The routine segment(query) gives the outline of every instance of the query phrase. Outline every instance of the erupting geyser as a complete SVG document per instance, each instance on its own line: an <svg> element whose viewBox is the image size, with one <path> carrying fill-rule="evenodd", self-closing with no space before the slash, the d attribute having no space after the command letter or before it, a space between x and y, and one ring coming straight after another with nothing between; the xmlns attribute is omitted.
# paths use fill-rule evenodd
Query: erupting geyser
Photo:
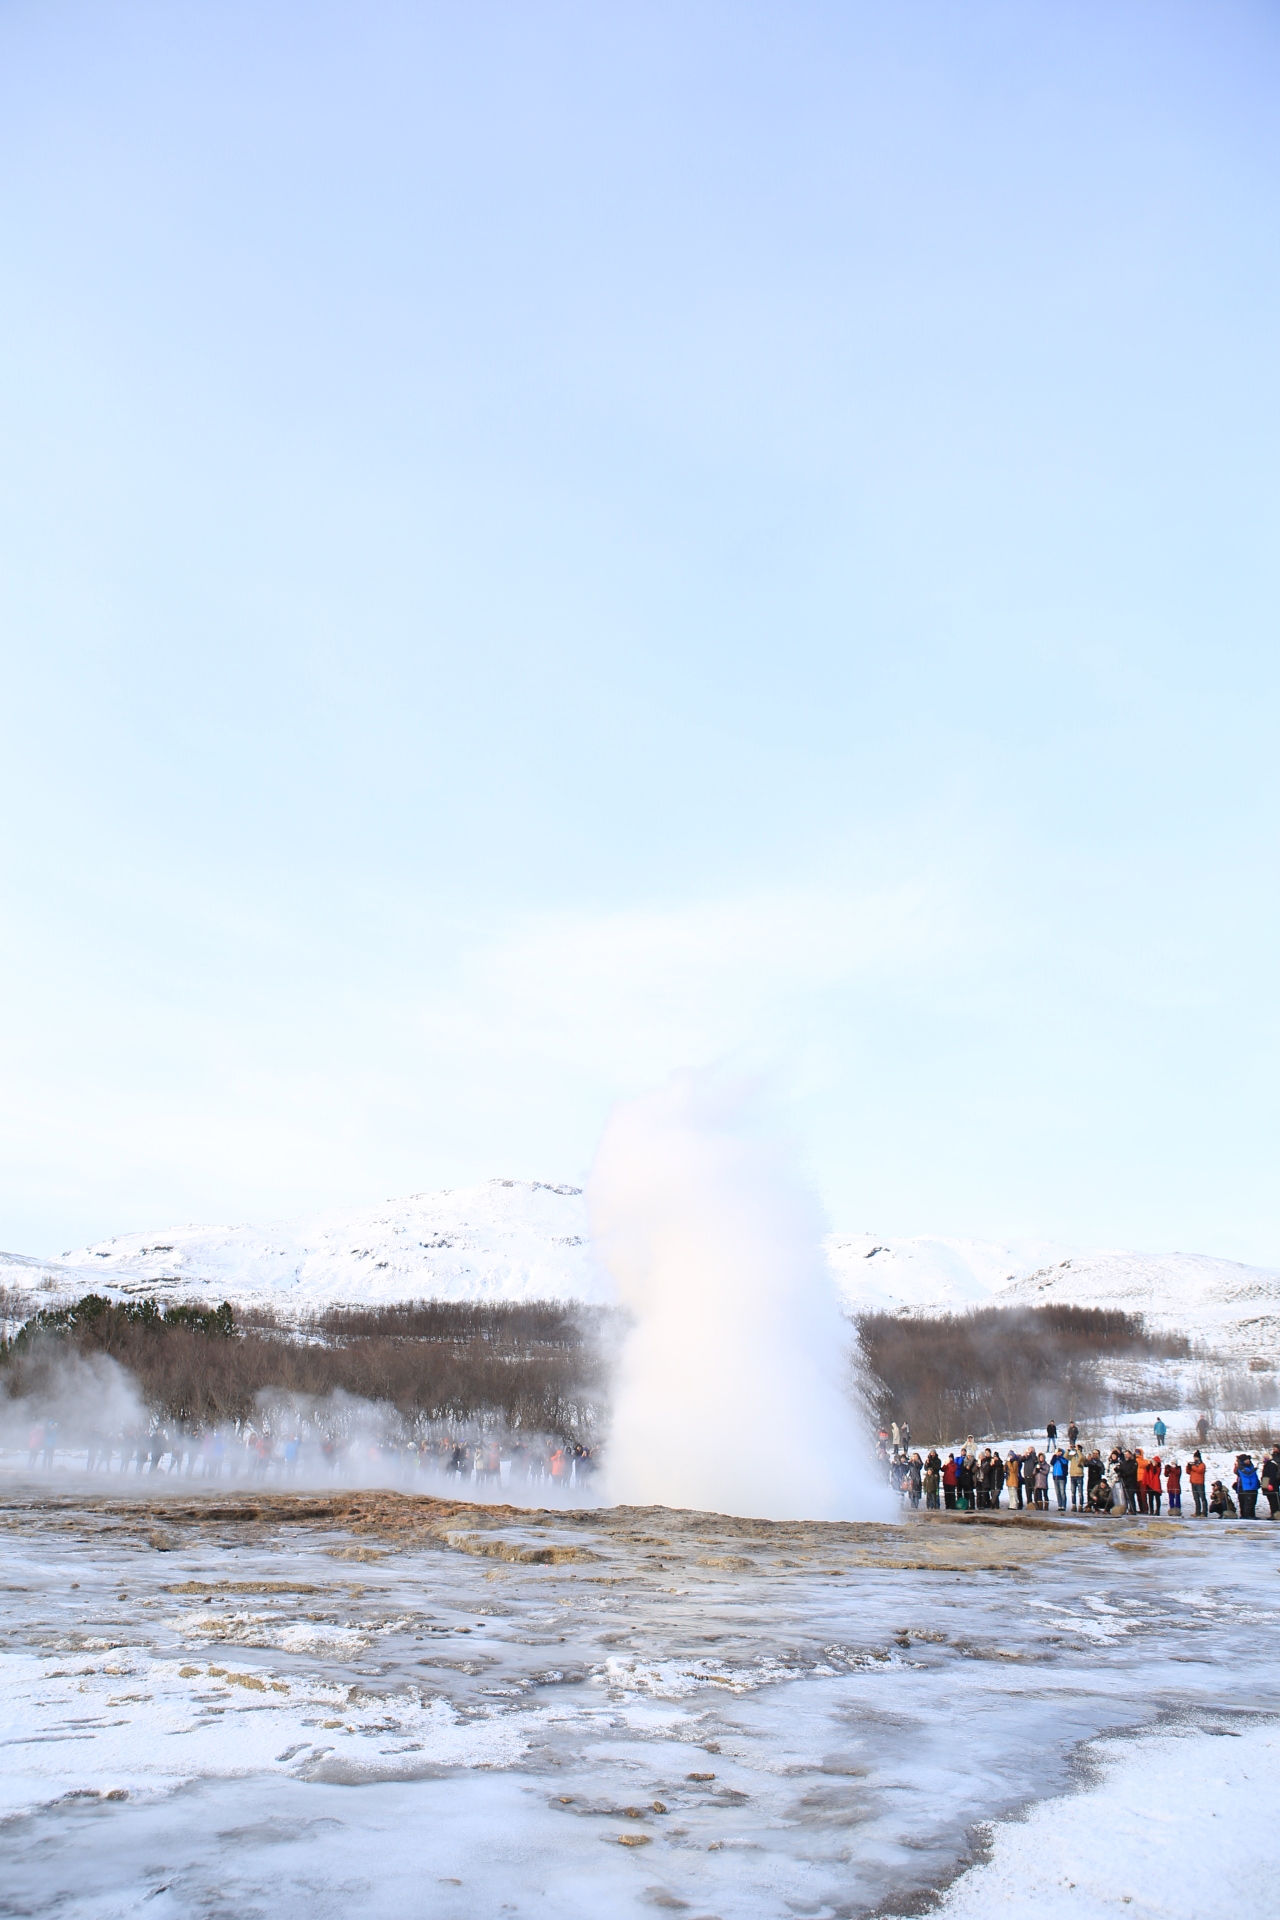
<svg viewBox="0 0 1280 1920"><path fill-rule="evenodd" d="M664 1504L774 1519L839 1519L886 1513L887 1501L871 1473L850 1394L851 1330L839 1313L821 1245L824 1221L779 1144L755 1122L742 1091L706 1073L681 1072L661 1090L616 1108L606 1127L587 1189L593 1236L633 1322L619 1362L607 1463L607 1492L615 1502Z"/></svg>

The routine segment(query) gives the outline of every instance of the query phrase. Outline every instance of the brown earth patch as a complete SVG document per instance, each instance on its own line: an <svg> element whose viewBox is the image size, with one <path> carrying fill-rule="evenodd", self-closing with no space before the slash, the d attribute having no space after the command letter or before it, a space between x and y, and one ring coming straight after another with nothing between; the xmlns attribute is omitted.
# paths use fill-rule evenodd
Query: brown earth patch
<svg viewBox="0 0 1280 1920"><path fill-rule="evenodd" d="M876 1570L1009 1573L1031 1568L1051 1557L1104 1543L1131 1550L1158 1550L1187 1536L1174 1522L1129 1522L1119 1539L1113 1523L1043 1515L994 1513L913 1515L898 1523L772 1521L677 1509L625 1507L567 1510L491 1505L383 1490L339 1491L322 1495L264 1491L248 1496L193 1496L189 1487L168 1497L160 1488L146 1499L59 1495L39 1504L5 1501L0 1525L123 1533L142 1546L162 1520L171 1546L223 1530L269 1539L298 1526L329 1530L343 1537L324 1549L338 1557L372 1561L399 1547L434 1547L514 1564L565 1565L610 1559L639 1574L643 1548L661 1543L670 1572L682 1565L775 1579L781 1575L837 1575ZM776 1557L768 1564L751 1556L752 1548L769 1548ZM543 1529L560 1537L540 1543L536 1536ZM582 1536L582 1546L564 1540L567 1533Z"/></svg>

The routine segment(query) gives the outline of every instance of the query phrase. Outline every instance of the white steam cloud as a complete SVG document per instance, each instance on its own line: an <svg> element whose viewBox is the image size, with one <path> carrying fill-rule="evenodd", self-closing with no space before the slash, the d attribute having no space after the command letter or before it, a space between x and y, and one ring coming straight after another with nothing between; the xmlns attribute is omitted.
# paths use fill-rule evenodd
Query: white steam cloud
<svg viewBox="0 0 1280 1920"><path fill-rule="evenodd" d="M24 1451L47 1463L70 1448L84 1452L102 1434L146 1434L150 1417L131 1374L105 1353L81 1354L73 1350L59 1355L56 1364L46 1367L39 1395L26 1399L0 1397L0 1456L11 1453L20 1458Z"/></svg>
<svg viewBox="0 0 1280 1920"><path fill-rule="evenodd" d="M823 1217L778 1144L756 1122L744 1094L710 1074L683 1072L658 1091L617 1108L606 1127L587 1189L593 1236L634 1323L619 1359L606 1470L608 1497L625 1503L655 1503L774 1519L833 1519L887 1515L887 1498L872 1471L852 1403L851 1330L840 1314L822 1252Z"/></svg>
<svg viewBox="0 0 1280 1920"><path fill-rule="evenodd" d="M0 1396L0 1474L36 1473L44 1485L89 1482L105 1493L146 1479L151 1495L247 1484L272 1490L387 1489L483 1503L500 1501L519 1506L595 1505L599 1498L589 1458L576 1458L559 1436L464 1429L455 1435L415 1433L393 1405L375 1403L337 1389L322 1397L271 1389L259 1392L251 1418L186 1425L158 1415L147 1406L132 1375L108 1355L59 1350L50 1343L43 1348L37 1386L23 1396Z"/></svg>

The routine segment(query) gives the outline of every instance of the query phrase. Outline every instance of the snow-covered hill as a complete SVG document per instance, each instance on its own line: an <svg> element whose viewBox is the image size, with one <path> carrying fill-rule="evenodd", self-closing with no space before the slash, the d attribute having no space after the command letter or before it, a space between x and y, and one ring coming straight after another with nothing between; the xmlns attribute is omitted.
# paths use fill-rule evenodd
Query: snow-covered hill
<svg viewBox="0 0 1280 1920"><path fill-rule="evenodd" d="M1082 1254L1019 1278L1000 1291L1000 1304L1068 1302L1080 1306L1116 1307L1144 1315L1158 1328L1185 1333L1194 1340L1274 1359L1280 1352L1280 1274L1209 1256L1178 1254L1159 1256L1119 1252Z"/></svg>
<svg viewBox="0 0 1280 1920"><path fill-rule="evenodd" d="M870 1235L832 1235L827 1239L827 1256L843 1297L852 1305L869 1308L963 1311L967 1307L988 1303L992 1295L1019 1277L1067 1258L1070 1249L1039 1241L996 1243L927 1237L896 1239L889 1244Z"/></svg>
<svg viewBox="0 0 1280 1920"><path fill-rule="evenodd" d="M534 1181L492 1180L477 1186L412 1196L369 1209L342 1211L267 1226L185 1227L161 1233L124 1235L45 1261L0 1254L0 1283L23 1295L72 1296L86 1291L220 1299L273 1306L292 1316L334 1302L382 1302L425 1297L486 1300L558 1297L607 1304L612 1286L590 1249L584 1197L577 1187ZM927 1313L976 1305L1061 1302L1123 1308L1234 1354L1273 1353L1280 1347L1280 1273L1201 1255L1081 1252L1040 1241L997 1243L927 1237L881 1241L869 1235L833 1234L826 1247L839 1290L849 1306L900 1308Z"/></svg>
<svg viewBox="0 0 1280 1920"><path fill-rule="evenodd" d="M380 1303L415 1298L510 1300L557 1297L603 1302L612 1297L608 1281L591 1260L581 1189L567 1185L498 1179L475 1187L415 1195L370 1209L334 1212L265 1226L184 1227L158 1233L122 1235L64 1255L56 1263L0 1258L0 1283L27 1290L191 1296L271 1306L293 1315L334 1302Z"/></svg>
<svg viewBox="0 0 1280 1920"><path fill-rule="evenodd" d="M1144 1315L1157 1329L1184 1333L1194 1341L1238 1355L1275 1355L1280 1349L1280 1273L1213 1257L1178 1253L1152 1255L1119 1251L1076 1252L1044 1242L989 1243L923 1237L883 1244L868 1236L832 1235L827 1252L843 1296L852 1305L922 1312L957 1311L986 1303L1004 1306L1062 1304L1115 1309Z"/></svg>

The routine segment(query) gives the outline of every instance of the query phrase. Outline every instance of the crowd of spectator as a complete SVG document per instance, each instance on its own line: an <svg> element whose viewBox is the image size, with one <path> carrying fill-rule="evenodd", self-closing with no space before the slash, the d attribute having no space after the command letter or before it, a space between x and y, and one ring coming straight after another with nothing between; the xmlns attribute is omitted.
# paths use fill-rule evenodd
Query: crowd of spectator
<svg viewBox="0 0 1280 1920"><path fill-rule="evenodd" d="M912 1448L910 1425L896 1422L880 1431L876 1451L890 1483L910 1509L1046 1511L1104 1514L1182 1515L1184 1483L1191 1495L1194 1517L1257 1518L1259 1496L1265 1498L1268 1518L1280 1517L1280 1442L1256 1464L1248 1452L1235 1455L1231 1487L1219 1478L1211 1480L1200 1446L1184 1461L1116 1443L1104 1460L1101 1448L1084 1442L1073 1420L1061 1446L1055 1422L1047 1425L1045 1446L1008 1444L1004 1453L992 1444L977 1445L972 1437L942 1453L932 1446L925 1455ZM1158 1449L1163 1449L1168 1429L1161 1419L1152 1428Z"/></svg>

